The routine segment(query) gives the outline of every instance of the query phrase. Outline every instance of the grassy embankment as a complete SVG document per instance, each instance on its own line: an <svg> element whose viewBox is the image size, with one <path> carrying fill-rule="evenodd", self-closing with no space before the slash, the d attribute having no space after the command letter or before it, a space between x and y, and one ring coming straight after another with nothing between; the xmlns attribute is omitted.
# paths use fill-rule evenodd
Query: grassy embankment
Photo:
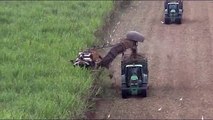
<svg viewBox="0 0 213 120"><path fill-rule="evenodd" d="M71 118L76 115L80 115L86 107L86 101L83 95L88 95L88 91L92 84L93 79L88 71L72 67L68 62L69 59L74 58L80 49L92 44L93 44L95 38L93 32L103 24L103 16L112 9L112 1L96 1L92 2L72 1L65 1L59 2L47 1L27 2L1 1L0 4L0 57L0 118Z"/></svg>

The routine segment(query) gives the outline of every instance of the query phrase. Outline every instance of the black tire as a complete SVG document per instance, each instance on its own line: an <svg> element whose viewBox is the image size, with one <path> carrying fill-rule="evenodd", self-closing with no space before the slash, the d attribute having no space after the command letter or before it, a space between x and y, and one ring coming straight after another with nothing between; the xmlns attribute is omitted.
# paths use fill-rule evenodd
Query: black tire
<svg viewBox="0 0 213 120"><path fill-rule="evenodd" d="M127 90L122 90L121 93L123 99L127 99L129 96L129 95Z"/></svg>
<svg viewBox="0 0 213 120"><path fill-rule="evenodd" d="M149 73L148 69L148 65L147 61L145 65L144 63L145 68L144 66L144 73L148 75Z"/></svg>
<svg viewBox="0 0 213 120"><path fill-rule="evenodd" d="M147 97L147 89L143 89L141 95L143 97Z"/></svg>
<svg viewBox="0 0 213 120"><path fill-rule="evenodd" d="M169 1L167 0L165 0L164 3L164 8L167 9L167 5Z"/></svg>
<svg viewBox="0 0 213 120"><path fill-rule="evenodd" d="M164 24L165 23L166 24L170 24L170 19L169 18L165 18Z"/></svg>
<svg viewBox="0 0 213 120"><path fill-rule="evenodd" d="M125 99L129 97L129 94L127 89L125 89L126 87L126 85L122 85L121 91L121 95L123 99Z"/></svg>
<svg viewBox="0 0 213 120"><path fill-rule="evenodd" d="M164 9L167 9L167 2L165 2L164 5Z"/></svg>
<svg viewBox="0 0 213 120"><path fill-rule="evenodd" d="M182 20L183 19L179 18L177 19L176 20L177 25L178 24L182 24Z"/></svg>
<svg viewBox="0 0 213 120"><path fill-rule="evenodd" d="M180 4L180 9L183 9L183 1L181 1Z"/></svg>
<svg viewBox="0 0 213 120"><path fill-rule="evenodd" d="M121 63L121 74L122 76L125 72L125 66L122 60Z"/></svg>

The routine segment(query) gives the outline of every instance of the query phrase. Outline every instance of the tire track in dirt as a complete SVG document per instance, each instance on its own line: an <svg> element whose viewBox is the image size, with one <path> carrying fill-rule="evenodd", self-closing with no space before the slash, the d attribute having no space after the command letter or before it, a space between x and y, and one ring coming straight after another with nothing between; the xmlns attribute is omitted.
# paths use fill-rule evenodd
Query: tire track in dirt
<svg viewBox="0 0 213 120"><path fill-rule="evenodd" d="M134 1L131 5L120 18L120 23L116 28L115 32L112 35L113 43L116 43L118 39L125 35L126 32L130 30L135 30L144 34L146 41L142 44L139 43L139 52L145 53L149 61L149 69L150 73L149 80L150 87L147 98L137 98L121 99L120 93L114 98L107 98L100 102L96 110L96 114L95 118L106 118L110 113L110 118L124 119L138 119L147 118L151 119L156 118L161 119L177 119L200 118L204 115L204 118L213 118L213 101L212 103L213 95L212 93L213 89L213 50L212 48L213 44L212 40L213 36L213 13L212 15L213 7L213 2L209 1L202 2L200 1L184 1L184 10L183 25L166 25L159 23L162 19L163 1ZM117 86L120 87L120 56L113 61L112 66Z"/></svg>

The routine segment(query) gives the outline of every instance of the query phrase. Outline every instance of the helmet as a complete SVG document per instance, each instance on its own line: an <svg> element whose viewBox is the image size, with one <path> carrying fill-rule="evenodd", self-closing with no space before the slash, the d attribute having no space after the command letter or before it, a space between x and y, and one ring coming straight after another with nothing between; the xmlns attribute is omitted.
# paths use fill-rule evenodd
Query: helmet
<svg viewBox="0 0 213 120"><path fill-rule="evenodd" d="M143 37L141 33L134 31L129 31L126 36L127 39L130 40L138 42L143 42L145 38Z"/></svg>

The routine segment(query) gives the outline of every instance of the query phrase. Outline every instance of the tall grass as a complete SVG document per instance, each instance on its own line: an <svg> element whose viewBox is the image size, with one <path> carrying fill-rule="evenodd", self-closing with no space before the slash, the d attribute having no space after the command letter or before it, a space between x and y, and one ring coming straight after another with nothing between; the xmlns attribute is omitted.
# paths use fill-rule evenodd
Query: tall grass
<svg viewBox="0 0 213 120"><path fill-rule="evenodd" d="M84 97L88 93L93 81L89 71L74 67L68 63L68 60L75 57L80 49L86 47L94 43L94 31L102 25L104 16L112 9L112 1L90 1L88 2L78 1L20 1L1 1L0 4L0 72L0 118L4 119L19 118L71 118L77 115L81 115L86 106L86 101Z"/></svg>

